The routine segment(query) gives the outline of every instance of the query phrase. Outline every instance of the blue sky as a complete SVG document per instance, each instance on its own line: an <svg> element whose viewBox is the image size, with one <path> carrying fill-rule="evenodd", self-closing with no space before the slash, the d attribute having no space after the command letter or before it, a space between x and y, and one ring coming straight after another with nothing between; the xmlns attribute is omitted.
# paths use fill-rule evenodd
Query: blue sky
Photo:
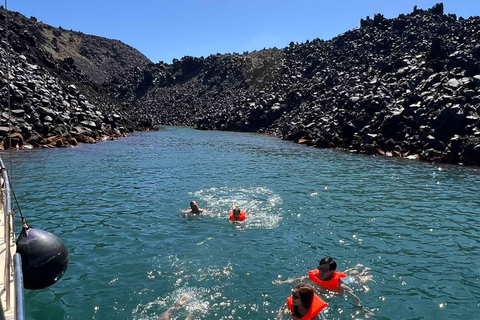
<svg viewBox="0 0 480 320"><path fill-rule="evenodd" d="M80 1L62 0L9 0L8 5L9 10L17 11L28 17L35 16L38 20L54 26L119 40L137 49L154 62L163 61L171 64L172 59L189 55L198 57L212 54L250 51L273 47L284 48L290 41L299 42L319 38L327 40L359 26L360 18L371 17L376 13L381 13L388 18L396 17L401 13L410 13L415 5L422 9L431 8L439 0L346 0L342 1L302 0L255 0L205 0L201 1L159 0L139 0L135 1L113 0L84 0ZM455 13L459 17L480 16L480 0L444 0L445 13Z"/></svg>

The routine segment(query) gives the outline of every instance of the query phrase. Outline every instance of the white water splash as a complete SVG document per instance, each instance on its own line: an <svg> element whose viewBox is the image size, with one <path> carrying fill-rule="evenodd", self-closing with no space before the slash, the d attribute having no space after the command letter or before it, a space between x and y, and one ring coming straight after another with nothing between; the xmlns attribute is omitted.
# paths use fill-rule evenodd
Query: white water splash
<svg viewBox="0 0 480 320"><path fill-rule="evenodd" d="M187 296L188 300L181 307L177 307L172 313L171 318L172 320L179 319L184 319L189 315L193 317L206 314L210 306L210 302L206 298L210 296L209 289L204 288L186 287L177 289L170 293L165 293L154 301L144 304L137 305L132 311L132 316L134 320L154 319L158 319L168 308L176 306L176 304L183 296Z"/></svg>
<svg viewBox="0 0 480 320"><path fill-rule="evenodd" d="M277 227L282 219L283 210L281 197L268 188L263 187L241 188L219 187L200 190L192 193L193 196L199 199L206 204L205 209L208 210L210 216L227 220L232 203L243 210L247 211L248 218L242 223L237 223L237 229L258 228L262 228L269 229Z"/></svg>

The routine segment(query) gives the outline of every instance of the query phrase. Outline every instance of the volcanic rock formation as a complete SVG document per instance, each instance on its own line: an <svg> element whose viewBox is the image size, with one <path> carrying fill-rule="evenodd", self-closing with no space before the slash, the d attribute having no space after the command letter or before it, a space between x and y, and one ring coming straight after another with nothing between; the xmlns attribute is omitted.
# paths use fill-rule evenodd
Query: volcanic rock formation
<svg viewBox="0 0 480 320"><path fill-rule="evenodd" d="M271 49L241 54L212 55L206 58L185 57L168 65L162 63L131 71L127 78L114 78L108 85L110 90L123 99L136 102L140 111L151 115L154 124L191 125L201 129L256 131L274 134L286 139L320 147L339 148L370 154L386 154L456 163L480 164L480 17L458 18L452 14L444 15L443 3L428 10L415 9L411 14L402 14L394 19L386 19L380 14L360 20L361 28L346 32L329 41L317 39L301 44L292 43L285 49Z"/></svg>
<svg viewBox="0 0 480 320"><path fill-rule="evenodd" d="M199 129L249 131L273 134L288 140L324 148L341 148L368 154L382 154L455 163L480 164L480 17L458 18L453 14L444 14L443 3L426 10L414 8L413 12L390 20L379 14L361 20L359 28L344 33L328 41L317 39L300 44L292 43L284 49L266 49L249 53L214 55L205 58L185 57L172 63L152 63L136 50L116 41L50 27L15 13L10 38L13 72L11 88L15 105L12 116L6 114L5 73L2 68L1 80L2 126L9 120L15 120L15 132L22 134L27 141L38 141L53 136L78 137L79 133L95 139L104 134L117 134L154 125L190 125ZM5 15L3 9L0 13L0 21ZM4 50L0 62L5 63Z"/></svg>
<svg viewBox="0 0 480 320"><path fill-rule="evenodd" d="M134 108L113 98L102 88L101 83L111 76L121 76L125 67L136 68L143 67L149 63L147 58L134 49L116 41L52 27L39 22L34 18L27 19L18 13L8 11L8 43L5 36L7 32L5 27L6 10L0 8L0 32L3 40L0 45L0 146L10 148L10 139L6 139L8 132L12 132L12 147L21 147L25 144L31 146L64 147L83 142L93 143L97 140L122 136L134 130L139 130L151 127L151 123L141 114L137 114ZM10 77L7 82L7 73Z"/></svg>

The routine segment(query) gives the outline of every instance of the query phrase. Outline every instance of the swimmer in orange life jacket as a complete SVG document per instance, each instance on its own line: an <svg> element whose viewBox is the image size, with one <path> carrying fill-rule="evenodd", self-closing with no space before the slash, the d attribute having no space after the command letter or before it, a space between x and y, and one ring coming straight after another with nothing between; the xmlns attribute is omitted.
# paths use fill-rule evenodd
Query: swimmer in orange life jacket
<svg viewBox="0 0 480 320"><path fill-rule="evenodd" d="M308 278L314 283L320 287L320 288L338 292L345 292L349 294L353 297L355 301L357 306L361 307L361 301L357 295L353 291L353 290L344 283L343 283L341 279L346 277L346 274L341 272L336 272L337 265L333 257L325 257L319 261L319 264L317 268L309 271L308 273ZM290 279L284 281L276 280L271 283L276 284L292 283L297 281L301 281L306 280L307 276L303 276L298 278ZM370 311L366 308L363 308L366 314L372 315Z"/></svg>
<svg viewBox="0 0 480 320"><path fill-rule="evenodd" d="M344 287L341 278L345 278L347 274L340 272L336 271L337 264L332 257L326 257L319 261L319 266L315 269L309 271L308 274L309 279L321 287L333 291L338 291Z"/></svg>
<svg viewBox="0 0 480 320"><path fill-rule="evenodd" d="M281 319L282 314L289 311L292 318L298 320L317 320L324 319L321 312L329 305L321 299L317 294L316 296L314 287L308 284L300 283L292 291L291 296L287 298L286 306L283 306L279 311L276 317L276 320Z"/></svg>
<svg viewBox="0 0 480 320"><path fill-rule="evenodd" d="M244 221L248 216L246 215L246 211L241 211L240 208L237 208L234 203L232 203L231 208L232 210L229 215L229 219L232 221Z"/></svg>
<svg viewBox="0 0 480 320"><path fill-rule="evenodd" d="M195 201L191 201L190 204L190 209L186 210L183 210L182 213L187 213L198 214L207 213L207 211L203 209L200 209L198 203Z"/></svg>

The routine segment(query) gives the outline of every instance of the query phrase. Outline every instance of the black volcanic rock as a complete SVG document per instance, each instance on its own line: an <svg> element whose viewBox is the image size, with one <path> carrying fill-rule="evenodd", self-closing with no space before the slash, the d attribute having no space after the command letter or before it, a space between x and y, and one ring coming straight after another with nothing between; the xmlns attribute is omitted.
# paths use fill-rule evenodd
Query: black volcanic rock
<svg viewBox="0 0 480 320"><path fill-rule="evenodd" d="M116 41L52 27L38 22L34 19L27 19L18 13L8 11L9 23L9 48L4 40L0 44L0 101L1 112L0 125L11 126L15 134L21 134L27 143L37 146L47 144L58 147L67 145L79 124L88 129L83 134L95 140L105 136L121 136L133 130L143 130L147 116L135 113L134 109L110 96L102 87L100 83L112 76L122 76L127 68L142 67L149 63L148 59L134 49ZM7 60L10 67L10 90L7 90L6 68ZM65 136L57 143L47 143L46 139L53 136ZM5 26L6 11L0 8L0 25ZM92 54L88 61L79 54L84 49ZM10 91L10 99L12 111L11 116L8 111L7 91ZM3 40L5 30L1 29ZM78 54L74 54L78 48Z"/></svg>
<svg viewBox="0 0 480 320"><path fill-rule="evenodd" d="M455 15L445 15L443 4L438 4L428 10L415 9L411 14L403 14L395 19L386 19L380 14L375 14L373 19L362 19L360 28L345 33L329 41L315 40L300 44L292 43L285 49L270 49L240 54L213 55L206 58L186 57L171 64L152 64L128 74L127 78L113 78L108 89L118 97L135 103L139 112L149 115L154 124L188 125L203 129L255 131L274 134L286 139L317 146L346 148L360 152L398 155L431 160L476 164L476 135L480 135L479 122L477 118L480 114L480 18L457 19Z"/></svg>
<svg viewBox="0 0 480 320"><path fill-rule="evenodd" d="M10 37L16 77L12 84L12 100L16 104L14 114L0 117L0 127L4 127L13 117L16 130L28 141L64 132L81 142L105 132L123 132L157 124L194 126L199 129L254 131L274 134L286 139L318 147L339 148L370 154L384 154L455 163L480 164L480 17L458 18L452 14L444 15L444 6L440 3L425 11L415 7L412 13L387 20L381 13L361 20L360 28L346 32L328 41L317 39L300 44L294 43L283 49L274 48L240 54L216 54L205 58L185 57L170 64L153 64L133 49L115 41L51 27L16 15L14 34ZM0 78L2 89L2 107L5 108L5 73ZM66 48L77 48L75 57L65 55Z"/></svg>

